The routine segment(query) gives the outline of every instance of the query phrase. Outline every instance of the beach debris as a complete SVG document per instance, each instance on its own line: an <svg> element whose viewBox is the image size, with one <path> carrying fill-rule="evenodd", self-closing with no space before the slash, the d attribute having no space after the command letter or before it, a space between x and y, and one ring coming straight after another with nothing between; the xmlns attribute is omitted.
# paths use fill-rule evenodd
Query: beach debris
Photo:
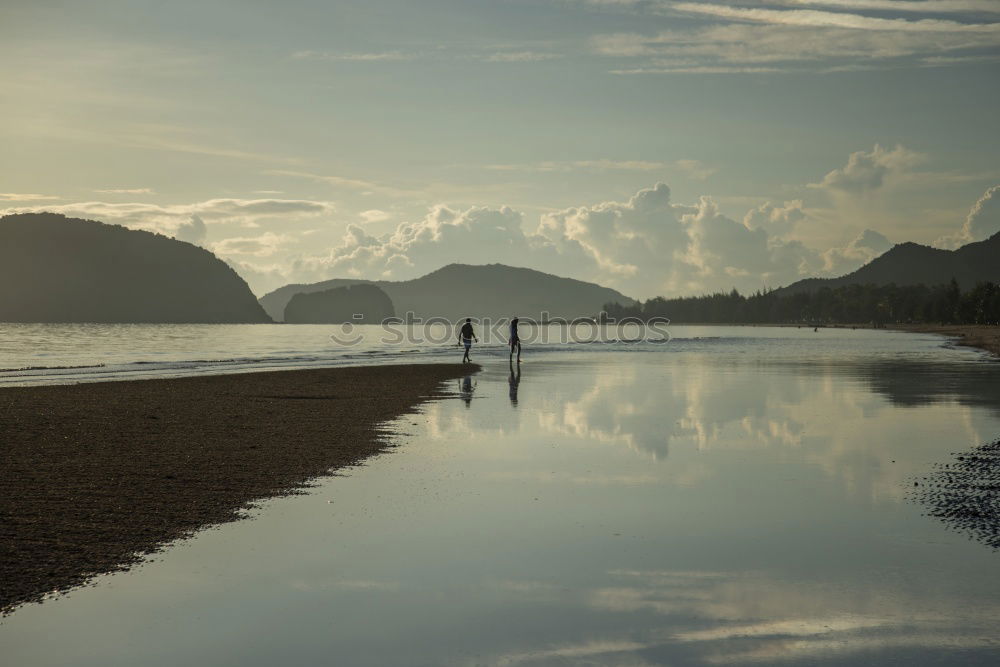
<svg viewBox="0 0 1000 667"><path fill-rule="evenodd" d="M953 462L934 465L934 471L914 482L916 489L910 493L910 500L923 504L929 510L927 515L937 517L954 530L966 533L972 538L996 550L1000 550L1000 439L959 455L955 453Z"/></svg>

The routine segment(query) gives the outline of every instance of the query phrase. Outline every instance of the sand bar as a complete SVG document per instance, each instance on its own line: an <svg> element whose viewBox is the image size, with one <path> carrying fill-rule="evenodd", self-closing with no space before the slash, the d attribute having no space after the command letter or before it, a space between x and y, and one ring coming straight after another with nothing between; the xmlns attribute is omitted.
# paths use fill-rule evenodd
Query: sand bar
<svg viewBox="0 0 1000 667"><path fill-rule="evenodd" d="M300 490L309 480L378 453L387 446L385 422L411 411L420 403L443 394L442 382L479 370L477 365L425 364L290 371L57 386L0 388L0 489L0 612L82 583L96 574L127 568L147 554L204 526L235 520L249 502Z"/></svg>

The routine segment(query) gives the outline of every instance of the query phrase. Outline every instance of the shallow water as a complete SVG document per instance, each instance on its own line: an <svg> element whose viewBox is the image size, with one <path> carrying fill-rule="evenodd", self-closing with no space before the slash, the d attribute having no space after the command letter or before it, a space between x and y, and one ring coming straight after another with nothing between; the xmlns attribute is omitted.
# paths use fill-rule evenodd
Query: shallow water
<svg viewBox="0 0 1000 667"><path fill-rule="evenodd" d="M942 348L938 338L876 332L824 332L822 349L802 334L736 328L673 346L531 351L518 378L502 358L485 355L484 372L453 384L455 395L396 422L398 448L319 484L307 495L269 501L249 520L204 532L131 572L101 577L95 585L42 605L27 606L0 622L4 662L14 665L376 665L997 664L1000 659L1000 553L934 517L910 498L914 482L956 453L1000 436L1000 367L971 351Z"/></svg>
<svg viewBox="0 0 1000 667"><path fill-rule="evenodd" d="M74 383L107 380L154 378L382 363L457 361L462 357L452 328L442 325L410 326L246 325L106 324L0 324L0 386ZM823 329L772 327L659 326L643 330L635 326L533 326L522 324L520 333L526 348L535 353L591 353L599 351L749 355L768 361L784 360L840 363L855 356L859 345L866 359L938 359L942 338L888 331ZM504 327L488 328L476 324L481 344L474 345L474 355L480 360L504 361L507 353ZM968 350L952 355L952 360L979 360L981 353Z"/></svg>

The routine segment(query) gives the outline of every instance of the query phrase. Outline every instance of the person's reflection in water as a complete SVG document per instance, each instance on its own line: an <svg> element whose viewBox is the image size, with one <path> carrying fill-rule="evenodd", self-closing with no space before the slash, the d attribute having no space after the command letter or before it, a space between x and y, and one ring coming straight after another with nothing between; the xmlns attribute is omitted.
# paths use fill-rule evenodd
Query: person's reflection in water
<svg viewBox="0 0 1000 667"><path fill-rule="evenodd" d="M512 407L516 407L518 402L518 388L521 378L521 366L514 363L513 358L510 364L509 387L509 396Z"/></svg>
<svg viewBox="0 0 1000 667"><path fill-rule="evenodd" d="M463 379L459 381L459 394L461 398L465 403L467 408L471 406L471 402L475 388L471 375L467 375Z"/></svg>

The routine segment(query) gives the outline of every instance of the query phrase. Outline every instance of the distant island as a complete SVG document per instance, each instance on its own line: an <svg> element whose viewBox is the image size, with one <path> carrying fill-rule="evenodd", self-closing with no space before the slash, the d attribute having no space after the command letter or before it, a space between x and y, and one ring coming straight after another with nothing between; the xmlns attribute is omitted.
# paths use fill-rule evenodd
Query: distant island
<svg viewBox="0 0 1000 667"><path fill-rule="evenodd" d="M368 284L356 284L316 292L298 293L293 296L284 309L284 322L295 324L331 324L349 322L357 324L378 324L387 319L395 317L394 305L386 293L376 285Z"/></svg>
<svg viewBox="0 0 1000 667"><path fill-rule="evenodd" d="M153 233L50 213L25 213L0 217L0 322L79 323L267 323L271 321L242 278L231 267L204 248Z"/></svg>
<svg viewBox="0 0 1000 667"><path fill-rule="evenodd" d="M294 284L285 286L262 297L259 302L275 321L283 321L286 307L295 295L319 292L350 285L367 284L377 286L390 298L398 318L410 313L419 318L443 317L453 321L466 317L497 318L515 316L538 319L547 313L549 317L571 319L597 315L603 303L614 302L632 305L635 301L615 290L592 283L556 276L538 271L499 264L481 265L451 264L417 279L406 281L372 281L353 279L336 279L310 284Z"/></svg>

